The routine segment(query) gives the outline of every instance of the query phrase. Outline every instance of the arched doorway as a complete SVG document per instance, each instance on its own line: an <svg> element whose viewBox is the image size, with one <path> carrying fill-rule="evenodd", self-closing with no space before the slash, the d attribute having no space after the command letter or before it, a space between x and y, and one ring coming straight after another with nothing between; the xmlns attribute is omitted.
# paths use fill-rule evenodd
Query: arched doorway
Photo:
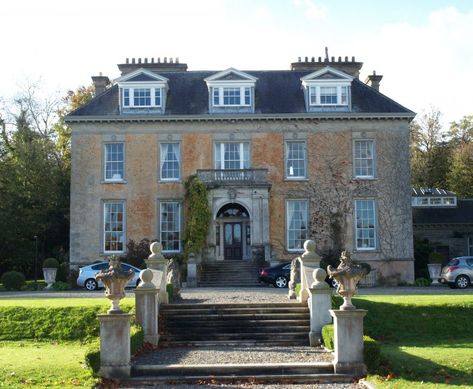
<svg viewBox="0 0 473 389"><path fill-rule="evenodd" d="M237 203L228 203L221 207L217 214L216 221L216 242L220 252L223 256L223 260L242 260L251 258L251 230L249 213L245 207Z"/></svg>

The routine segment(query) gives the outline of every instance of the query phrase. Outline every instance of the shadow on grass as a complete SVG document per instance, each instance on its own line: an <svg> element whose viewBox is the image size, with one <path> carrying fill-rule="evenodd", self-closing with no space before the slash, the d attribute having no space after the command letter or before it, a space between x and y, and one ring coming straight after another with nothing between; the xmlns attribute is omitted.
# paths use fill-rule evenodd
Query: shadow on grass
<svg viewBox="0 0 473 389"><path fill-rule="evenodd" d="M440 364L432 361L428 359L413 355L404 350L400 347L388 345L382 345L382 357L388 361L388 366L382 366L377 373L383 376L392 375L396 378L401 378L407 381L452 385L463 385L467 387L473 387L473 380L472 371L459 370L452 367Z"/></svg>
<svg viewBox="0 0 473 389"><path fill-rule="evenodd" d="M358 309L367 309L368 313L364 320L364 333L381 342L381 352L383 359L387 359L387 366L382 367L378 373L385 376L389 373L393 373L397 377L410 381L465 385L473 388L473 366L471 357L467 356L473 344L473 333L469 330L473 316L473 303L455 304L398 304L372 301L358 297L354 302ZM411 353L421 354L422 357Z"/></svg>

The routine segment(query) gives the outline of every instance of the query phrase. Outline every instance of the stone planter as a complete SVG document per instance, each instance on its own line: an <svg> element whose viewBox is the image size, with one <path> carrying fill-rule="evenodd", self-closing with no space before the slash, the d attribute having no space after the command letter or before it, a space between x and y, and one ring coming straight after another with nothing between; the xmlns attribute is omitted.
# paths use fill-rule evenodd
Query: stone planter
<svg viewBox="0 0 473 389"><path fill-rule="evenodd" d="M432 285L439 285L439 281L438 280L440 277L442 266L442 264L438 263L431 263L433 264L428 264L428 267L429 275L432 280L431 286Z"/></svg>
<svg viewBox="0 0 473 389"><path fill-rule="evenodd" d="M53 285L56 281L57 268L43 268L43 273L44 279L47 284L46 290L47 289L51 289Z"/></svg>

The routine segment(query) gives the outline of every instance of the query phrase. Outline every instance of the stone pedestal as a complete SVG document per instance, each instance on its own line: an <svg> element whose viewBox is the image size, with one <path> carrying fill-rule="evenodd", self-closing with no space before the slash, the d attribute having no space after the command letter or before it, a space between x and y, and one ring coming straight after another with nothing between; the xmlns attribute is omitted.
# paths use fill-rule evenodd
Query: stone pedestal
<svg viewBox="0 0 473 389"><path fill-rule="evenodd" d="M166 289L167 273L168 262L166 258L162 255L162 248L161 244L157 242L153 242L150 246L151 255L145 261L147 265L147 268L153 271L153 279L152 281L156 289L159 289L159 302L167 304L169 300L168 294Z"/></svg>
<svg viewBox="0 0 473 389"><path fill-rule="evenodd" d="M197 265L195 256L191 253L189 256L187 266L187 277L186 281L187 283L187 287L197 287Z"/></svg>
<svg viewBox="0 0 473 389"><path fill-rule="evenodd" d="M97 314L100 324L100 368L99 375L105 378L122 378L129 377L131 368L130 361L130 328L131 314Z"/></svg>
<svg viewBox="0 0 473 389"><path fill-rule="evenodd" d="M353 310L330 310L330 314L334 319L334 344L335 350L334 367L335 373L356 375L361 376L366 374L366 367L364 363L363 352L363 319L367 312L367 310L355 309Z"/></svg>
<svg viewBox="0 0 473 389"><path fill-rule="evenodd" d="M301 268L301 286L300 295L298 301L302 302L306 302L309 297L309 289L312 279L312 275L314 270L320 267L320 257L315 251L316 246L314 240L306 240L304 243L304 253L300 256Z"/></svg>
<svg viewBox="0 0 473 389"><path fill-rule="evenodd" d="M332 293L327 284L325 288L314 288L312 287L309 289L310 295L308 302L310 310L310 332L309 334L310 346L316 346L320 345L322 327L332 322L332 318L330 313L331 305L331 297Z"/></svg>
<svg viewBox="0 0 473 389"><path fill-rule="evenodd" d="M144 336L144 341L157 346L159 341L158 322L159 307L158 298L159 289L153 288L139 288L139 287L134 290L135 296L135 308L136 322L143 328Z"/></svg>

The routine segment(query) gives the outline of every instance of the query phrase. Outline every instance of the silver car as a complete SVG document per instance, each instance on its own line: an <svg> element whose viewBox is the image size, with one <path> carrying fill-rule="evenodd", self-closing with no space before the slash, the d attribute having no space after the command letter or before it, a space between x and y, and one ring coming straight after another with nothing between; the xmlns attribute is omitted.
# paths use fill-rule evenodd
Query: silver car
<svg viewBox="0 0 473 389"><path fill-rule="evenodd" d="M440 278L440 283L446 283L452 288L458 288L463 289L469 286L473 279L473 256L464 256L451 259L447 265L443 267Z"/></svg>
<svg viewBox="0 0 473 389"><path fill-rule="evenodd" d="M104 286L102 282L95 280L95 276L99 271L107 269L109 266L109 262L101 262L86 266L79 269L79 275L77 279L77 285L91 291L95 290ZM122 269L126 271L130 270L130 269L134 271L134 274L130 281L128 282L127 287L134 287L138 285L140 281L139 275L141 270L131 265L124 263L121 264Z"/></svg>

